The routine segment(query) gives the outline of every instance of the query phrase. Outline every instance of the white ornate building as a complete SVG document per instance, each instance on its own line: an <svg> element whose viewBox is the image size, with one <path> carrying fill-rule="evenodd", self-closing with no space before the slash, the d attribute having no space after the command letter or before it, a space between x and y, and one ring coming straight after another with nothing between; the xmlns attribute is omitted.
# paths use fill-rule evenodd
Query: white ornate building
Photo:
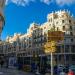
<svg viewBox="0 0 75 75"><path fill-rule="evenodd" d="M46 60L49 56L50 58L50 55L46 55L43 48L44 45L47 40L48 37L46 36L48 32L48 30L55 31L60 31L64 32L64 40L61 42L62 41L58 42L57 46L57 50L54 55L54 57L57 65L58 64L75 64L75 18L72 16L71 16L69 12L64 10L63 11L59 10L61 11L53 12L47 15L47 21L41 25L34 23L30 24L30 26L28 30L27 28L27 33L23 34L14 34L14 36L8 36L6 39L5 43L0 46L3 48L3 52L6 56L10 57L14 56L12 57L17 57L19 62L19 63L26 64L31 64L33 61L32 62L33 58L33 54L37 55L39 56L39 60L41 64L44 63L46 57Z"/></svg>

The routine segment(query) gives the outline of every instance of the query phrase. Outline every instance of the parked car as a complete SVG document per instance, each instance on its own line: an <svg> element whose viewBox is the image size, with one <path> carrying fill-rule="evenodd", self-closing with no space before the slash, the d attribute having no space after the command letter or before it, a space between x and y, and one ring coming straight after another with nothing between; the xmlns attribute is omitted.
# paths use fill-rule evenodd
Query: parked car
<svg viewBox="0 0 75 75"><path fill-rule="evenodd" d="M70 72L69 71L69 66L67 64L65 67L64 65L63 71L66 73Z"/></svg>
<svg viewBox="0 0 75 75"><path fill-rule="evenodd" d="M59 65L58 64L57 69L58 74L63 71L64 67L64 65Z"/></svg>
<svg viewBox="0 0 75 75"><path fill-rule="evenodd" d="M73 72L70 68L68 74L69 75L75 75L74 70Z"/></svg>
<svg viewBox="0 0 75 75"><path fill-rule="evenodd" d="M66 73L62 71L62 73L61 71L59 75L66 75Z"/></svg>
<svg viewBox="0 0 75 75"><path fill-rule="evenodd" d="M69 65L69 69L71 69L75 74L75 65L71 65L70 67Z"/></svg>

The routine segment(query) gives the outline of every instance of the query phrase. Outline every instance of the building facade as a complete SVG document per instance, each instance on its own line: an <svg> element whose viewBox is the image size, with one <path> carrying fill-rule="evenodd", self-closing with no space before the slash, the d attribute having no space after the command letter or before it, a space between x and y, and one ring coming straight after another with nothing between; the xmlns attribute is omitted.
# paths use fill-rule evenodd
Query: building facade
<svg viewBox="0 0 75 75"><path fill-rule="evenodd" d="M14 36L8 36L6 39L5 43L1 45L0 46L0 47L1 48L2 47L4 55L9 58L12 57L16 57L19 63L24 64L31 64L35 61L34 58L37 59L39 65L47 63L48 64L50 64L50 54L47 55L45 52L43 47L46 42L47 42L48 38L47 35L49 30L50 31L62 31L64 34L64 40L62 41L57 41L57 49L53 56L54 56L54 64L62 64L64 65L75 64L75 18L72 16L71 16L69 12L64 10L63 11L59 10L61 11L53 12L47 15L47 21L44 23L40 25L36 23L34 23L30 24L30 26L28 30L27 28L27 33L23 34L14 34ZM1 53L2 50L0 48L0 50Z"/></svg>

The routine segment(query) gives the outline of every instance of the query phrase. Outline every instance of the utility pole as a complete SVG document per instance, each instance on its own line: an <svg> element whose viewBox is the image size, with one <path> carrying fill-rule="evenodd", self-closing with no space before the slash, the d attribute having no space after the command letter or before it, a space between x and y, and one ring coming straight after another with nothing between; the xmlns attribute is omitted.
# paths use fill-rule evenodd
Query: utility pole
<svg viewBox="0 0 75 75"><path fill-rule="evenodd" d="M51 56L51 62L50 60L51 68L51 75L53 75L53 54L56 50L56 42L54 41L50 41L52 42L47 42L44 47L45 49L45 53L52 55Z"/></svg>

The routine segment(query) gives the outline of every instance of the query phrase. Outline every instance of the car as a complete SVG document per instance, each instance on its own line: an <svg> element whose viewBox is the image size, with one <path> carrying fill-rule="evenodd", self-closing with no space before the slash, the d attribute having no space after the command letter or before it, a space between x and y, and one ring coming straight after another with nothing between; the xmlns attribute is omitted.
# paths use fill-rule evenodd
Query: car
<svg viewBox="0 0 75 75"><path fill-rule="evenodd" d="M67 73L69 72L69 66L67 65L65 65L63 69L64 72Z"/></svg>
<svg viewBox="0 0 75 75"><path fill-rule="evenodd" d="M59 75L66 75L66 73L62 71L62 73L61 71Z"/></svg>
<svg viewBox="0 0 75 75"><path fill-rule="evenodd" d="M64 67L64 65L58 65L57 67L58 71L57 69L58 73L59 73L63 71Z"/></svg>
<svg viewBox="0 0 75 75"><path fill-rule="evenodd" d="M75 74L75 65L71 65L70 67L69 65L69 69L71 69Z"/></svg>

